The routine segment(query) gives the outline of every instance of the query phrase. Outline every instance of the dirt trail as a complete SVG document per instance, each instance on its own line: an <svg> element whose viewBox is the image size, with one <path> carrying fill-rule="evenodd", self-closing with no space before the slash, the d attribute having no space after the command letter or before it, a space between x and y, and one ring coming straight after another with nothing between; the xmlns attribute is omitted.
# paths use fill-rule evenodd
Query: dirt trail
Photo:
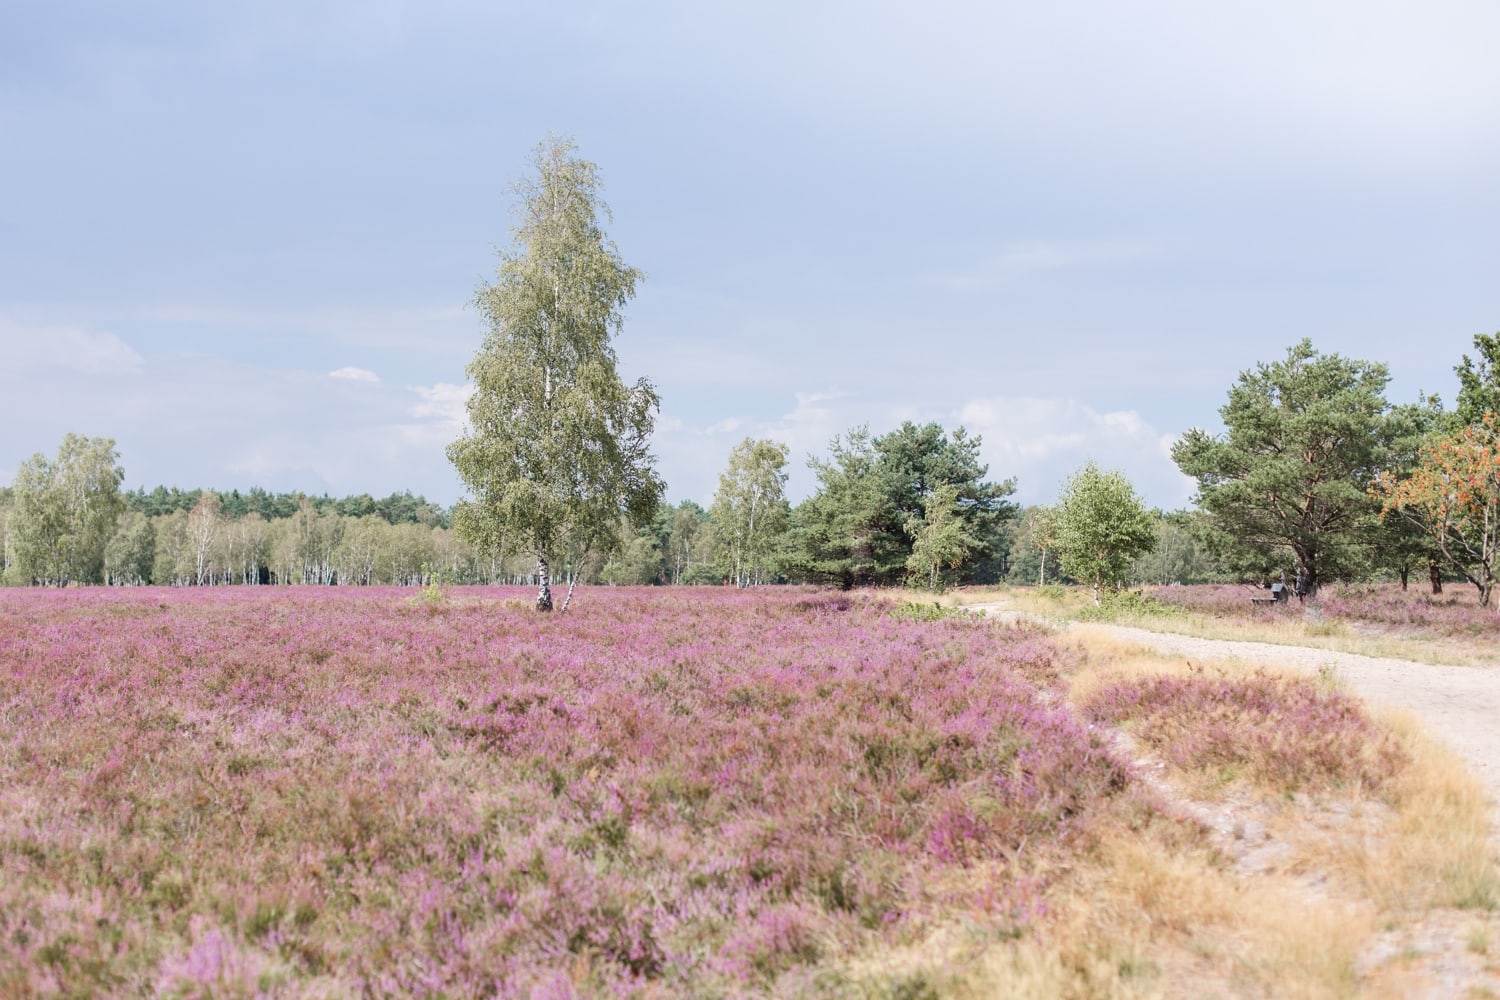
<svg viewBox="0 0 1500 1000"><path fill-rule="evenodd" d="M1491 840L1500 843L1495 822L1500 795L1500 668L1429 664L1304 647L1248 641L1209 639L1117 625L1091 624L1087 628L1119 642L1191 661L1236 660L1247 665L1299 670L1311 674L1330 669L1343 686L1375 707L1402 708L1413 714L1432 736L1445 742L1482 782L1491 800ZM1500 966L1491 960L1488 947L1474 949L1475 936L1494 938L1500 926L1496 916L1474 911L1435 910L1381 931L1362 950L1357 965L1362 993L1420 998L1500 995ZM1241 801L1202 803L1185 799L1156 773L1161 764L1147 759L1135 761L1148 784L1201 820L1241 874L1252 876L1276 867L1287 848L1261 822L1255 806ZM1013 621L1031 618L1005 602L967 606L972 610ZM1316 884L1308 885L1309 899L1320 896ZM1122 750L1132 752L1127 738Z"/></svg>
<svg viewBox="0 0 1500 1000"><path fill-rule="evenodd" d="M1500 668L1427 664L1398 659L1372 657L1314 648L1245 641L1210 639L1115 625L1093 625L1097 629L1120 640L1188 659L1235 659L1248 664L1297 669L1311 674L1330 667L1344 686L1376 707L1404 708L1417 717L1432 735L1445 742L1484 784L1493 804L1500 801ZM1004 604L970 605L970 609L1002 617L1022 617Z"/></svg>

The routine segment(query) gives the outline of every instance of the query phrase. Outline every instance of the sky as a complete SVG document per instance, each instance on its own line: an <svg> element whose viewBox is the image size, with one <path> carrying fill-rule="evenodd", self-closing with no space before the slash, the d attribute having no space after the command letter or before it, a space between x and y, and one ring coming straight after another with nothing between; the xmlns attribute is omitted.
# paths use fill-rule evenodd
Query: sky
<svg viewBox="0 0 1500 1000"><path fill-rule="evenodd" d="M615 344L625 376L651 378L662 396L654 446L670 499L709 502L731 447L749 435L788 443L793 500L817 487L806 460L856 424L882 434L910 418L978 433L992 480L1015 478L1020 502L1050 503L1064 478L1088 461L1125 472L1152 506L1185 507L1194 490L1169 459L1170 444L1189 427L1221 430L1217 412L1238 374L1310 337L1317 349L1388 364L1392 403L1435 392L1452 405L1457 364L1477 334L1500 331L1500 6L1486 0L1181 2L718 2L556 3L263 0L255 4L8 0L0 57L0 484L33 452L53 453L66 432L116 439L127 486L386 494L407 489L448 505L463 494L443 447L463 432L467 366L485 332L471 301L511 238L513 187L545 135L570 135L603 172L611 235L625 261L647 272Z"/></svg>

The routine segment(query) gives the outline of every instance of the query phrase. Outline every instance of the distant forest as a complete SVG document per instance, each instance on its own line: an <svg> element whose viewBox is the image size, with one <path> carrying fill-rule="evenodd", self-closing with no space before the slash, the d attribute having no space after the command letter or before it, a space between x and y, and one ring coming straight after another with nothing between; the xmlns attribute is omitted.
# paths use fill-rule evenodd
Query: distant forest
<svg viewBox="0 0 1500 1000"><path fill-rule="evenodd" d="M733 449L708 507L690 500L636 512L606 510L604 525L559 537L548 556L558 580L643 585L814 583L844 587L1062 582L1069 577L1101 586L1293 579L1313 592L1324 582L1417 578L1439 592L1445 579L1466 580L1488 607L1500 562L1500 338L1476 336L1477 357L1457 366L1462 386L1454 411L1432 396L1394 406L1383 396L1388 376L1383 365L1316 351L1307 340L1288 349L1286 357L1242 373L1220 413L1226 432L1187 431L1171 449L1176 465L1199 483L1196 511L1146 510L1122 475L1086 466L1070 479L1053 505L1022 507L1013 502L1014 480L990 480L977 435L909 421L879 436L860 426L832 439L825 454L807 459L818 480L814 493L794 504L785 495L789 449L777 441L747 438ZM167 488L119 490L124 476L113 439L69 435L52 458L34 454L0 493L0 580L16 586L537 583L537 553L495 520L493 532L466 530L464 503L449 511L407 491L380 498Z"/></svg>
<svg viewBox="0 0 1500 1000"><path fill-rule="evenodd" d="M151 517L191 511L207 492L218 496L222 515L232 521L253 513L268 521L293 517L305 501L321 515L331 514L355 518L374 515L392 525L411 523L444 528L451 528L451 512L407 491L376 499L367 494L335 498L326 495L312 496L299 492L271 493L256 486L243 493L237 489L227 492L200 489L184 490L174 487L158 486L149 492L142 488L121 494L127 509Z"/></svg>

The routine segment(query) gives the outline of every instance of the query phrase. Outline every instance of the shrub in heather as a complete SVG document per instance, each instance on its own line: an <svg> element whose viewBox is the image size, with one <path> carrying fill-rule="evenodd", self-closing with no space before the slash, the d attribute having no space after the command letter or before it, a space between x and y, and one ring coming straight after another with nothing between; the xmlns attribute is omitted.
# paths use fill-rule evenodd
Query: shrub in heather
<svg viewBox="0 0 1500 1000"><path fill-rule="evenodd" d="M878 602L812 591L600 590L565 618L530 614L522 591L452 590L443 602L410 602L402 591L245 590L7 592L0 604L0 958L0 993L243 995L254 993L538 996L790 992L847 953L911 939L938 913L967 912L1024 928L1047 888L1032 858L1067 854L1122 797L1126 773L1054 695L1058 651L1041 636L963 617L925 622L889 616Z"/></svg>
<svg viewBox="0 0 1500 1000"><path fill-rule="evenodd" d="M1282 790L1352 788L1379 793L1403 765L1402 753L1395 739L1376 727L1349 696L1323 689L1308 679L1276 676L1260 672L1248 677L1212 676L1200 669L1187 676L1155 676L1118 682L1101 688L1086 699L1084 710L1096 721L1124 726L1162 758L1183 769L1207 773L1219 780L1243 779Z"/></svg>

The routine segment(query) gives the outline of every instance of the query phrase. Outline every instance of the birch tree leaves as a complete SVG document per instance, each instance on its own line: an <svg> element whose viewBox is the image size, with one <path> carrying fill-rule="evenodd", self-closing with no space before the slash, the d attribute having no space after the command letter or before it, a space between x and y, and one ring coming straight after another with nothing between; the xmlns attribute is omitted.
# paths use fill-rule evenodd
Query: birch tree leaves
<svg viewBox="0 0 1500 1000"><path fill-rule="evenodd" d="M622 326L622 311L644 274L625 263L600 226L609 211L601 198L598 166L575 155L573 142L553 137L536 147L532 174L516 186L520 199L512 247L501 252L496 280L479 288L475 301L490 330L467 371L476 386L468 405L471 428L447 453L472 496L455 507L455 526L475 547L495 551L507 546L532 552L538 560L538 610L551 610L550 566L566 549L579 553L616 546L621 516L639 526L650 520L664 490L648 446L659 402L655 387L645 379L627 386L619 376L612 341Z"/></svg>
<svg viewBox="0 0 1500 1000"><path fill-rule="evenodd" d="M18 471L13 484L14 507L8 527L11 554L8 574L17 582L55 586L102 581L105 549L125 504L118 490L124 474L113 439L67 434L51 462L39 452L26 461Z"/></svg>

